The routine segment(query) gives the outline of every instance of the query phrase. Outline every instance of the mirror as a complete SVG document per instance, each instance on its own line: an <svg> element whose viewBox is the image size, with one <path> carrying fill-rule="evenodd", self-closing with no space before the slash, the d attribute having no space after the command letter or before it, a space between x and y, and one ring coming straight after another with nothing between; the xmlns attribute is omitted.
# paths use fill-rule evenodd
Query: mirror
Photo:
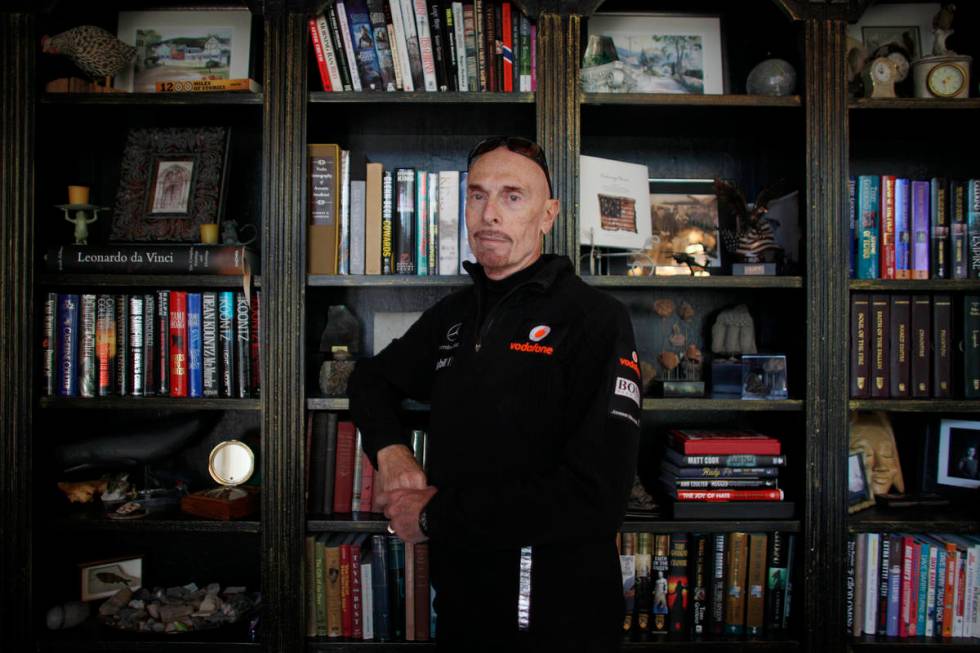
<svg viewBox="0 0 980 653"><path fill-rule="evenodd" d="M211 476L218 483L225 486L237 486L243 484L251 477L254 470L254 453L245 443L237 440L229 440L218 443L210 452L208 468Z"/></svg>

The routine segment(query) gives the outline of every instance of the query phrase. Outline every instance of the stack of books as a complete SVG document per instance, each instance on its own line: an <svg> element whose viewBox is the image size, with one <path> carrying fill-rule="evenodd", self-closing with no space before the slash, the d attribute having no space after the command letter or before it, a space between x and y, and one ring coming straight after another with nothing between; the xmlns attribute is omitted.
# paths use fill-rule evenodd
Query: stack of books
<svg viewBox="0 0 980 653"><path fill-rule="evenodd" d="M787 465L778 439L750 430L698 430L676 429L669 432L661 469L661 486L673 505L673 517L678 518L711 519L722 518L788 518L792 516L792 504L784 501L784 493L778 486L779 468Z"/></svg>

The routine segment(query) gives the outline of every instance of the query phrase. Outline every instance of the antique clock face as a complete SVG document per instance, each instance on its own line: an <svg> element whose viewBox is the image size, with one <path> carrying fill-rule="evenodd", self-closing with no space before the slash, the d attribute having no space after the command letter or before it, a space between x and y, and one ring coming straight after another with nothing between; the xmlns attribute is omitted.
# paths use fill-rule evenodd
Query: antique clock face
<svg viewBox="0 0 980 653"><path fill-rule="evenodd" d="M958 66L951 64L941 64L936 66L928 73L927 80L928 90L934 95L938 97L952 97L958 94L962 90L963 86L966 82L963 72Z"/></svg>
<svg viewBox="0 0 980 653"><path fill-rule="evenodd" d="M887 57L878 57L872 61L866 73L865 82L868 96L875 98L895 98L894 84L898 77L898 67L895 61Z"/></svg>

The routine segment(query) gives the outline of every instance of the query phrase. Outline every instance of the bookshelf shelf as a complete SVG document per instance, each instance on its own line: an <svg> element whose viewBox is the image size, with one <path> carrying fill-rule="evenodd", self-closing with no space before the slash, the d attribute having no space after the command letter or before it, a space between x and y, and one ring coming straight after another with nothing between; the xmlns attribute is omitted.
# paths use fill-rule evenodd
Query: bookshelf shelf
<svg viewBox="0 0 980 653"><path fill-rule="evenodd" d="M962 508L932 507L891 508L893 509L874 507L850 516L848 527L849 532L905 532L958 533L980 533L980 517L975 513L970 513Z"/></svg>
<svg viewBox="0 0 980 653"><path fill-rule="evenodd" d="M47 522L47 528L54 532L107 532L120 533L127 532L150 533L231 533L258 534L261 530L261 523L255 520L245 521L214 521L171 515L155 519L152 515L141 519L125 520L112 520L102 515L85 514L53 519Z"/></svg>
<svg viewBox="0 0 980 653"><path fill-rule="evenodd" d="M699 288L762 289L767 288L790 289L798 289L803 287L803 278L798 276L720 276L698 277L687 275L638 277L616 276L587 276L583 275L582 279L591 285L598 287L623 289L634 288Z"/></svg>
<svg viewBox="0 0 980 653"><path fill-rule="evenodd" d="M135 275L105 274L79 274L46 273L39 275L40 286L50 287L107 288L118 287L123 288L138 287L142 288L146 287L175 289L184 288L242 288L243 284L242 277L227 275L171 275L157 274ZM254 275L251 282L256 288L261 287L260 278Z"/></svg>
<svg viewBox="0 0 980 653"><path fill-rule="evenodd" d="M115 641L104 639L85 641L74 639L39 640L36 649L39 653L82 652L156 653L172 651L177 652L222 653L237 653L249 651L263 651L261 643L246 642L214 641L191 641L177 640L160 636L156 639L141 641L132 639Z"/></svg>
<svg viewBox="0 0 980 653"><path fill-rule="evenodd" d="M428 104L534 104L536 95L530 92L520 93L484 93L462 92L389 92L380 91L342 92L330 92L314 91L309 94L310 103L339 103L343 104L378 103L407 104L415 103Z"/></svg>
<svg viewBox="0 0 980 653"><path fill-rule="evenodd" d="M799 412L804 410L804 401L795 399L783 400L752 400L699 398L695 399L685 398L645 398L643 402L643 411L715 411L756 412L779 411ZM307 406L308 410L320 410L343 411L349 409L349 400L345 398L307 398ZM407 400L401 406L406 410L427 410L429 405Z"/></svg>
<svg viewBox="0 0 980 653"><path fill-rule="evenodd" d="M682 520L657 519L655 520L625 520L622 530L639 532L660 533L694 532L776 531L799 532L802 528L799 520ZM307 532L361 532L382 533L386 532L387 520L373 518L377 515L370 515L363 519L312 519L307 521Z"/></svg>
<svg viewBox="0 0 980 653"><path fill-rule="evenodd" d="M869 109L906 109L929 110L972 110L980 109L980 98L947 99L901 98L881 99L859 98L850 100L848 104L850 109L864 110Z"/></svg>
<svg viewBox="0 0 980 653"><path fill-rule="evenodd" d="M205 410L225 410L258 411L262 408L259 399L237 399L227 398L221 399L170 397L98 397L92 398L60 397L40 397L39 402L41 408L50 409L85 409L108 410L184 410L188 411Z"/></svg>
<svg viewBox="0 0 980 653"><path fill-rule="evenodd" d="M850 290L875 291L931 291L944 292L967 291L980 291L980 279L937 279L933 280L849 280Z"/></svg>
<svg viewBox="0 0 980 653"><path fill-rule="evenodd" d="M882 399L878 400L852 400L848 402L850 410L873 410L895 412L938 413L980 412L980 400L935 400L931 399L905 400Z"/></svg>
<svg viewBox="0 0 980 653"><path fill-rule="evenodd" d="M887 651L923 651L949 653L957 653L976 652L980 646L980 638L953 638L941 640L937 640L922 638L916 638L901 640L890 638L873 639L869 637L856 639L849 644L849 648L853 651L873 651L877 653L883 653Z"/></svg>
<svg viewBox="0 0 980 653"><path fill-rule="evenodd" d="M798 641L776 639L770 640L764 639L750 640L699 638L696 642L683 640L675 641L623 642L622 649L626 651L664 651L689 652L695 644L697 649L722 653L736 653L744 651L796 651L800 649ZM307 651L315 651L327 653L364 653L376 651L380 653L393 653L435 649L435 642L388 642L384 643L372 642L334 642L319 638L307 640Z"/></svg>
<svg viewBox="0 0 980 653"><path fill-rule="evenodd" d="M225 105L234 106L253 105L259 107L263 106L264 98L263 93L235 92L196 92L192 93L90 93L47 93L40 97L41 104L50 105L144 106L184 106Z"/></svg>
<svg viewBox="0 0 980 653"><path fill-rule="evenodd" d="M344 397L336 397L324 398L307 398L307 409L318 411L344 411L349 410L349 400ZM401 406L403 410L422 411L428 411L430 405L423 403L407 399L403 401Z"/></svg>
<svg viewBox="0 0 980 653"><path fill-rule="evenodd" d="M650 94L582 93L581 103L589 105L621 105L666 106L727 107L801 108L801 100L799 95L781 97L746 95L702 95L680 94Z"/></svg>
<svg viewBox="0 0 980 653"><path fill-rule="evenodd" d="M461 275L451 276L367 275L348 276L344 275L307 275L307 287L402 287L406 288L421 287L451 287L469 285L471 281L470 277Z"/></svg>

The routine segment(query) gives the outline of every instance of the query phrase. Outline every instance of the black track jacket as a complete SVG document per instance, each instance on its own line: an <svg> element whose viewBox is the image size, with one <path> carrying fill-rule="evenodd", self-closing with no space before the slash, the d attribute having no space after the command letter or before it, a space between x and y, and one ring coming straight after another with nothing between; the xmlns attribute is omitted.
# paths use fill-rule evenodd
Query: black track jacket
<svg viewBox="0 0 980 653"><path fill-rule="evenodd" d="M640 412L640 377L631 322L623 304L578 279L568 258L546 255L534 275L501 298L486 316L480 312L486 278L480 265L465 265L475 284L448 296L426 311L407 333L372 358L358 362L349 386L351 414L362 432L365 451L376 467L378 450L393 443L410 444L399 416L399 401L405 397L431 403L428 437L428 481L439 489L426 508L430 534L430 573L435 592L439 641L519 640L517 611L520 548L532 545L530 632L532 637L615 637L623 618L622 582L615 543L636 468Z"/></svg>

